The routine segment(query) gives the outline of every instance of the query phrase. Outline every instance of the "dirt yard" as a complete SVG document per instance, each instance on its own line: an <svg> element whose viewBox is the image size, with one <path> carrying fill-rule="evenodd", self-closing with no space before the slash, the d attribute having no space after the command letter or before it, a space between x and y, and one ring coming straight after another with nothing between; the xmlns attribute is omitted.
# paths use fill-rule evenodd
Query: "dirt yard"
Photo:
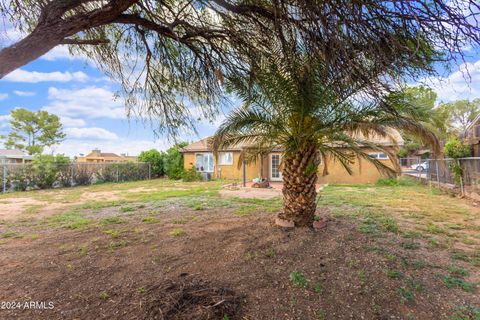
<svg viewBox="0 0 480 320"><path fill-rule="evenodd" d="M330 217L327 228L317 233L309 229L281 230L273 225L275 213L281 208L281 198L253 199L230 196L220 192L222 182L198 183L181 183L158 180L151 181L13 194L0 196L0 279L0 319L329 319L480 319L480 298L477 287L480 280L480 209L469 202L438 193L433 189L411 183L394 186L330 186L322 190L319 215ZM39 202L25 206L16 199L31 199ZM38 302L36 308L25 308L25 302ZM21 208L12 209L12 203L22 204Z"/></svg>

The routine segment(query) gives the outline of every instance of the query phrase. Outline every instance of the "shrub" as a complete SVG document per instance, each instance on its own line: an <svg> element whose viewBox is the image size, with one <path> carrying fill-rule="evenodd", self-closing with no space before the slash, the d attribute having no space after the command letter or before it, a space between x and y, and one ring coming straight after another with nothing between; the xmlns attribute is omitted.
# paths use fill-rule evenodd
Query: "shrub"
<svg viewBox="0 0 480 320"><path fill-rule="evenodd" d="M164 169L167 176L171 179L178 180L182 178L182 174L184 170L184 164L183 155L179 150L184 147L189 143L183 143L177 144L167 150L164 156Z"/></svg>
<svg viewBox="0 0 480 320"><path fill-rule="evenodd" d="M57 182L64 185L68 185L68 173L70 161L68 157L61 155L54 156L52 155L36 155L32 163L32 168L34 176L34 185L41 189L49 188L53 187L54 183Z"/></svg>
<svg viewBox="0 0 480 320"><path fill-rule="evenodd" d="M151 166L151 171L152 175L157 176L161 176L165 175L164 164L164 158L165 156L163 152L160 152L154 149L153 149L146 151L142 151L138 157L138 161L149 163Z"/></svg>
<svg viewBox="0 0 480 320"><path fill-rule="evenodd" d="M452 171L453 172L456 184L460 184L461 178L463 174L462 168L458 161L459 158L469 157L471 154L471 150L470 146L463 144L458 138L453 138L448 141L445 145L444 150L445 155L450 158L455 159L451 163L450 161L449 166Z"/></svg>
<svg viewBox="0 0 480 320"><path fill-rule="evenodd" d="M449 158L457 159L461 158L468 157L471 155L471 149L469 145L466 145L461 142L458 138L453 138L448 141L445 145L444 150L445 155Z"/></svg>
<svg viewBox="0 0 480 320"><path fill-rule="evenodd" d="M401 158L406 158L408 155L408 151L405 149L403 148L399 150L397 154L398 157Z"/></svg>
<svg viewBox="0 0 480 320"><path fill-rule="evenodd" d="M146 176L145 172L142 172L142 168L138 163L130 162L123 163L118 163L110 164L104 167L102 171L99 173L97 183L108 182L113 182L134 181Z"/></svg>
<svg viewBox="0 0 480 320"><path fill-rule="evenodd" d="M183 181L187 182L200 181L201 181L201 176L200 171L199 173L193 165L190 169L186 170L183 171L181 176Z"/></svg>

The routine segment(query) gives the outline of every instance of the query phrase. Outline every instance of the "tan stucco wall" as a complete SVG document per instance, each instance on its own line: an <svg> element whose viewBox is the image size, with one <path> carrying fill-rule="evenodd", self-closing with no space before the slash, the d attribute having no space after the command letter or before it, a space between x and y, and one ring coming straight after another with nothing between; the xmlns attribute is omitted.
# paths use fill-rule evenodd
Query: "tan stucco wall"
<svg viewBox="0 0 480 320"><path fill-rule="evenodd" d="M183 154L184 158L184 169L190 169L193 165L194 167L195 161L195 154L193 153L185 153Z"/></svg>
<svg viewBox="0 0 480 320"><path fill-rule="evenodd" d="M342 184L371 183L375 183L382 175L373 164L364 159L358 160L352 166L352 175L349 174L338 161L331 160L327 163L329 175L322 176L324 163L319 166L319 183L338 183ZM240 152L233 152L233 165L224 165L218 166L215 158L215 168L214 177L228 179L242 180L242 167L238 168L238 164ZM254 178L259 177L261 169L260 160L255 163L247 164L246 171L246 178L249 182ZM184 169L190 169L195 163L195 152L188 152L184 154ZM263 172L263 177L269 178L269 157L265 156L263 160L264 165ZM390 160L379 160L392 168L394 167Z"/></svg>
<svg viewBox="0 0 480 320"><path fill-rule="evenodd" d="M371 183L375 183L379 179L383 177L381 172L372 164L363 159L359 161L358 160L351 166L352 170L351 176L340 163L332 160L327 163L328 175L323 176L322 174L324 167L323 163L319 167L319 176L318 183L322 184L327 183L350 184ZM390 160L379 160L383 163L393 168L393 166Z"/></svg>

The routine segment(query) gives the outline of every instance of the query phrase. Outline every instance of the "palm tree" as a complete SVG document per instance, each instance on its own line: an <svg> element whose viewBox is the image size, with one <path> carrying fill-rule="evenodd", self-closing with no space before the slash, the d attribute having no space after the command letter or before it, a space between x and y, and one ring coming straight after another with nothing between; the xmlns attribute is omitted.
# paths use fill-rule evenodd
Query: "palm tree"
<svg viewBox="0 0 480 320"><path fill-rule="evenodd" d="M400 112L392 106L398 105L401 95L389 92L383 87L376 93L368 93L366 87L361 84L346 86L340 90L329 90L329 86L342 84L337 77L325 78L325 69L321 63L307 56L287 60L276 57L254 69L251 77L231 79L229 86L244 102L242 106L232 111L218 129L211 142L215 151L240 143L249 145L249 153L244 155L249 162L279 146L284 150L282 164L284 207L278 218L295 222L295 226L310 226L314 219L317 196L316 185L318 177L317 168L322 160L324 164L323 174L328 174L327 160L337 160L350 174L352 165L358 159L363 159L375 165L377 169L388 175L395 175L397 171L377 160L372 158L364 151L365 147L388 154L392 160L396 158L392 151L384 146L370 142L372 137L389 137L393 140L392 128L401 128L403 132L412 133L438 149L438 145L435 135L423 125L415 115L415 110L406 106Z"/></svg>

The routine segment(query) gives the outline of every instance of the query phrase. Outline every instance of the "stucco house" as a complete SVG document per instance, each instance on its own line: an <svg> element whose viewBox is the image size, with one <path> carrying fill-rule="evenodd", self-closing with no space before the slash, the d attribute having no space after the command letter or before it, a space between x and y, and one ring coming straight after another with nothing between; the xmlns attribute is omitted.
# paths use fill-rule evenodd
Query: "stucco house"
<svg viewBox="0 0 480 320"><path fill-rule="evenodd" d="M209 145L210 136L188 145L180 151L184 154L184 169L190 169L193 165L199 172L211 174L215 178L231 179L247 181L251 181L255 178L263 178L269 181L282 181L281 165L282 153L282 148L274 149L271 153L258 157L257 161L250 163L238 163L242 160L240 155L249 148L245 145L238 145L222 151L215 155ZM353 172L350 176L338 161L330 160L327 164L329 174L324 176L319 173L319 183L373 183L383 176L373 164L365 160L358 160L358 158L352 166ZM398 131L392 130L390 136L393 138L377 137L369 140L384 146L396 153L399 147L403 144L403 140ZM387 154L365 148L364 151L373 157L383 162L393 168L399 159L390 159ZM318 172L322 172L324 164L321 162Z"/></svg>
<svg viewBox="0 0 480 320"><path fill-rule="evenodd" d="M108 153L102 152L98 149L95 149L86 156L80 156L76 157L76 162L84 162L103 163L107 163L130 162L137 162L137 156L130 156L122 154L118 155L114 153Z"/></svg>
<svg viewBox="0 0 480 320"><path fill-rule="evenodd" d="M0 149L0 164L9 164L24 163L29 162L33 160L33 156L28 155L27 153L21 150L15 149Z"/></svg>

